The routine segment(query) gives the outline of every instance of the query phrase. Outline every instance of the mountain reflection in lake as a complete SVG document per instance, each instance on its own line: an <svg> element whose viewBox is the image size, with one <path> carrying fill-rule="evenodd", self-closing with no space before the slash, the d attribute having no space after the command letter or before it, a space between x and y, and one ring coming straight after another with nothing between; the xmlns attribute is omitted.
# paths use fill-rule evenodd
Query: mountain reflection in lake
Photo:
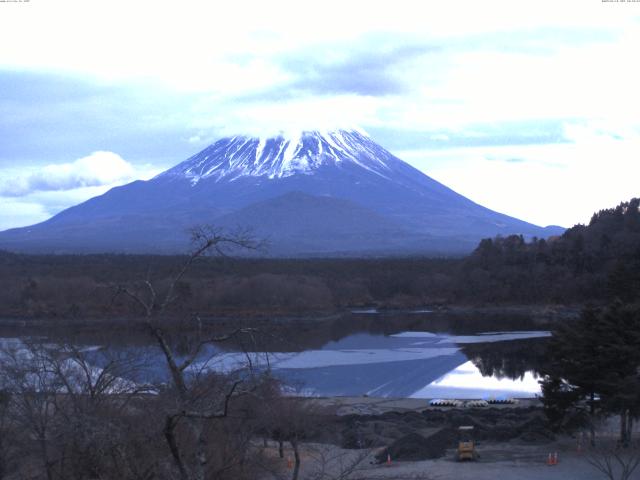
<svg viewBox="0 0 640 480"><path fill-rule="evenodd" d="M253 367L272 370L273 374L282 379L292 393L319 396L356 396L437 398L532 397L540 392L535 373L542 360L547 331L538 329L541 324L520 318L497 319L494 315L489 321L476 317L463 318L432 314L426 311L407 315L367 315L342 317L325 321L302 320L298 323L265 323L252 338L236 338L207 349L193 366L193 371L226 371L244 367L250 361ZM111 355L132 351L146 358L147 369L144 374L146 381L167 381L168 377L164 361L157 347L147 335L139 331L125 335L91 334L87 336L47 335L47 341L94 347L89 353L92 363L99 367L107 363ZM171 333L171 343L187 352L194 341L187 331L177 330ZM512 331L524 328L528 331Z"/></svg>
<svg viewBox="0 0 640 480"><path fill-rule="evenodd" d="M331 341L320 349L300 352L271 352L268 359L273 372L291 386L293 390L306 395L333 396L355 396L437 398L479 398L496 396L531 397L541 392L530 366L526 365L526 358L542 338L551 335L545 331L522 332L505 332L458 336L425 332L401 332L391 335L378 335L366 333L353 334L337 341ZM244 361L244 354L226 353L217 357L211 368L223 370L232 369ZM265 356L256 356L252 363L265 365Z"/></svg>

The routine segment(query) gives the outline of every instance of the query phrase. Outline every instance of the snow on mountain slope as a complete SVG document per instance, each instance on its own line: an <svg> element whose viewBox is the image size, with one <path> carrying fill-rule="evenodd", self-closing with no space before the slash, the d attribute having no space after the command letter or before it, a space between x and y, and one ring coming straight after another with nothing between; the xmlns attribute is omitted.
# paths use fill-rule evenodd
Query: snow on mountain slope
<svg viewBox="0 0 640 480"><path fill-rule="evenodd" d="M254 227L260 235L272 239L279 255L314 254L458 253L472 250L480 239L497 235L519 234L542 237L560 233L562 229L545 229L486 208L466 198L400 160L359 130L339 130L327 132L312 131L266 138L238 136L221 139L185 161L148 181L138 181L116 188L68 209L37 225L0 232L0 249L46 252L184 252L188 245L187 228L200 224Z"/></svg>
<svg viewBox="0 0 640 480"><path fill-rule="evenodd" d="M322 165L335 165L345 162L350 162L364 169L386 178L392 167L387 162L391 163L387 152L370 139L364 132L356 130L337 130L328 132L312 131L304 131L296 135L265 138L238 136L222 139L175 167L159 175L158 177L183 177L189 179L193 185L206 178L232 181L242 176L261 177L272 179L288 177L297 174L311 175Z"/></svg>

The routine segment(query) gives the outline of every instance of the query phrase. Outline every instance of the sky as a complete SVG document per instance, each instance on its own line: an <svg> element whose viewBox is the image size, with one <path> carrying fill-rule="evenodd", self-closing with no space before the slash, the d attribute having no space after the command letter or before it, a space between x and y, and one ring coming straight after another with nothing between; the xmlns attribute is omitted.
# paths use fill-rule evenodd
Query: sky
<svg viewBox="0 0 640 480"><path fill-rule="evenodd" d="M182 1L2 0L0 10L0 230L37 223L70 206L135 179L147 179L192 155L222 136L233 134L269 135L282 130L360 127L381 145L435 179L484 206L541 225L569 226L588 222L593 212L640 195L640 70L637 65L640 36L640 2L591 0L458 1L454 2L379 1Z"/></svg>

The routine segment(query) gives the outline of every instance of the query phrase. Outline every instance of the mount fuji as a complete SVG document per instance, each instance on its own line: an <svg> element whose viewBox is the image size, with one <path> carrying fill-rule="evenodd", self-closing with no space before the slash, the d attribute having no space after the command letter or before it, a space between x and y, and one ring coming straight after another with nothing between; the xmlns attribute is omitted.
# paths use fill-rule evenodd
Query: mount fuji
<svg viewBox="0 0 640 480"><path fill-rule="evenodd" d="M513 234L543 237L562 233L561 227L540 227L482 207L422 173L396 157L359 130L336 130L327 132L307 131L294 136L281 135L268 138L238 136L221 139L185 161L147 181L135 181L68 209L37 225L0 232L0 249L17 251L59 253L117 252L134 253L183 253L188 246L188 228L200 224L211 224L227 228L252 227L256 236L269 238L270 254L285 256L412 254L425 253L467 253L484 237Z"/></svg>

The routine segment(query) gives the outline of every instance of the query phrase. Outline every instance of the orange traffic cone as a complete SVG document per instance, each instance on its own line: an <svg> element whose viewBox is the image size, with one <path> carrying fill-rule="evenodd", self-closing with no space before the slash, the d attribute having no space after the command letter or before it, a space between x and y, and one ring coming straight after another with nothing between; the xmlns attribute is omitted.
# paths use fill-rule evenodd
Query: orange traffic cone
<svg viewBox="0 0 640 480"><path fill-rule="evenodd" d="M392 463L390 454L388 453L387 457L387 461L386 463L389 467L391 464Z"/></svg>
<svg viewBox="0 0 640 480"><path fill-rule="evenodd" d="M287 467L288 469L292 469L293 467L293 463L291 458L289 456L287 459Z"/></svg>
<svg viewBox="0 0 640 480"><path fill-rule="evenodd" d="M548 454L547 465L550 466L554 465L553 461L553 457L552 453L550 453Z"/></svg>
<svg viewBox="0 0 640 480"><path fill-rule="evenodd" d="M558 464L558 454L559 453L555 452L553 458L553 464L556 465Z"/></svg>

